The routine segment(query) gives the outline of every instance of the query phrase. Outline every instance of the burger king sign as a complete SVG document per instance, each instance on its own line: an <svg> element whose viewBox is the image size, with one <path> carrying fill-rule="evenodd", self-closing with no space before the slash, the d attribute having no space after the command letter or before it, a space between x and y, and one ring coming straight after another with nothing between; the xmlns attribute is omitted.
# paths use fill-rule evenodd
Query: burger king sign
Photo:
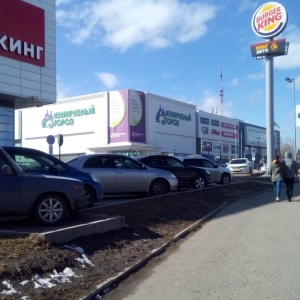
<svg viewBox="0 0 300 300"><path fill-rule="evenodd" d="M264 38L268 38L276 36L280 34L284 29L287 23L288 18L287 13L284 7L280 3L274 2L268 2L259 7L254 14L252 18L252 27L254 32L259 36Z"/></svg>

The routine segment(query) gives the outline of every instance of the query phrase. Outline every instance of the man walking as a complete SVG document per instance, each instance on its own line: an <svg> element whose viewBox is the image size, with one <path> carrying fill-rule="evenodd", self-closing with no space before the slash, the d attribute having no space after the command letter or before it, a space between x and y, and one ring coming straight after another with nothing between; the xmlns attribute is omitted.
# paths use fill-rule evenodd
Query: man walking
<svg viewBox="0 0 300 300"><path fill-rule="evenodd" d="M286 187L286 193L288 200L288 201L292 201L294 182L296 176L298 176L298 171L299 171L298 167L298 163L292 158L292 153L288 151L286 152L285 153L285 157L283 162L284 166L284 180Z"/></svg>

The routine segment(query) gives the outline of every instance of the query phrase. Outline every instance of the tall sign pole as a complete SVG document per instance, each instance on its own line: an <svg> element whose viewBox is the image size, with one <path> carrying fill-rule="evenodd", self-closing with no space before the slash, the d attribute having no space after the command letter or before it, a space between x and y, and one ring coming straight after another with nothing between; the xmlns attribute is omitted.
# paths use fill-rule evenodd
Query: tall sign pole
<svg viewBox="0 0 300 300"><path fill-rule="evenodd" d="M274 77L274 70L273 61L275 56L286 55L288 51L288 43L286 43L285 39L273 40L273 37L277 36L285 29L288 19L286 10L280 3L274 2L268 2L259 7L254 14L252 18L252 28L255 33L256 34L261 37L267 39L267 41L263 43L251 45L251 49L252 55L258 59L266 59L266 121L267 137L266 141L267 145L267 167L270 171L270 166L274 156L275 156L274 137L274 83L273 85Z"/></svg>

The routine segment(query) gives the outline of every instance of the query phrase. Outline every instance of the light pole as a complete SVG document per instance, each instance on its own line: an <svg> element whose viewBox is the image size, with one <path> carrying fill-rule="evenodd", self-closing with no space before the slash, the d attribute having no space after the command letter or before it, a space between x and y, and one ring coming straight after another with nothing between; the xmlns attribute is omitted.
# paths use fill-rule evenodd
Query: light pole
<svg viewBox="0 0 300 300"><path fill-rule="evenodd" d="M295 161L297 159L296 156L296 147L297 149L296 143L297 139L296 141L296 113L295 96L295 78L287 78L289 77L285 78L286 81L290 83L293 83L294 95L293 99L294 103L294 157Z"/></svg>
<svg viewBox="0 0 300 300"><path fill-rule="evenodd" d="M175 144L173 147L173 154L175 157L176 148Z"/></svg>
<svg viewBox="0 0 300 300"><path fill-rule="evenodd" d="M220 155L219 159L221 160L221 147L222 143L223 142L219 141L219 145Z"/></svg>

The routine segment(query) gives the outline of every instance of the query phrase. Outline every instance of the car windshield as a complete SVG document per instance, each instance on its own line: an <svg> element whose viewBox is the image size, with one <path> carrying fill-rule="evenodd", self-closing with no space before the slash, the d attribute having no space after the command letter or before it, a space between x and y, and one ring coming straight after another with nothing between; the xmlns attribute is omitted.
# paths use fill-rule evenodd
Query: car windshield
<svg viewBox="0 0 300 300"><path fill-rule="evenodd" d="M25 171L30 171L28 170L35 171L45 171L51 169L55 166L56 170L65 170L65 168L57 162L55 160L55 162L45 157L38 155L33 154L29 156L30 155L22 154L15 154L14 157L15 160L21 168Z"/></svg>
<svg viewBox="0 0 300 300"><path fill-rule="evenodd" d="M174 167L176 167L185 168L185 164L178 160L173 158L167 158L166 160L169 166Z"/></svg>
<svg viewBox="0 0 300 300"><path fill-rule="evenodd" d="M246 160L244 159L235 159L237 160L232 160L228 163L232 165L233 164L245 164L246 162Z"/></svg>

